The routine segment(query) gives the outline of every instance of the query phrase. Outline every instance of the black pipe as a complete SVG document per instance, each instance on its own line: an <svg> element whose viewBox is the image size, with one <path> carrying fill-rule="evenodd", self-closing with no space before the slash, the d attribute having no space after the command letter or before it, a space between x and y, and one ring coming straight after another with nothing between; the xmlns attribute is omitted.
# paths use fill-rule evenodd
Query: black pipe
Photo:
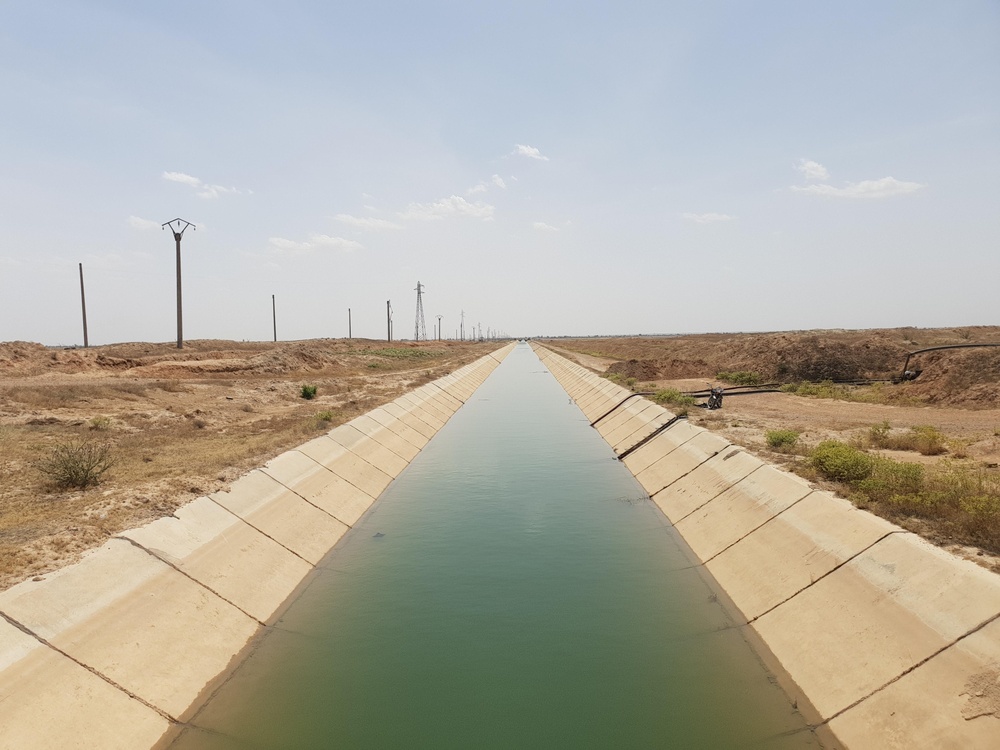
<svg viewBox="0 0 1000 750"><path fill-rule="evenodd" d="M680 420L688 418L686 414L682 414L673 417L637 443L617 456L617 460L621 461L633 452L644 445L658 435Z"/></svg>

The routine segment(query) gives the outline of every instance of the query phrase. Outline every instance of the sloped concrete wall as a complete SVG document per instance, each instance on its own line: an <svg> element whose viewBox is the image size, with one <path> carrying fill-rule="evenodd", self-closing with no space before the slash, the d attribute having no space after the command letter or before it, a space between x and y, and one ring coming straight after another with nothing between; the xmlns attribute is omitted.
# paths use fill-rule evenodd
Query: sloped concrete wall
<svg viewBox="0 0 1000 750"><path fill-rule="evenodd" d="M33 748L92 748L96 750L149 748L194 710L197 697L224 671L319 562L515 346L510 345L279 456L235 482L230 490L194 500L171 516L121 534L77 563L37 581L27 581L0 593L0 749L9 750Z"/></svg>
<svg viewBox="0 0 1000 750"><path fill-rule="evenodd" d="M755 641L762 642L793 681L790 692L807 700L816 714L812 719L827 740L849 748L1000 748L1000 578L838 498L765 463L722 438L680 420L656 434L674 415L534 343L535 352L619 455L654 435L623 460L742 614Z"/></svg>

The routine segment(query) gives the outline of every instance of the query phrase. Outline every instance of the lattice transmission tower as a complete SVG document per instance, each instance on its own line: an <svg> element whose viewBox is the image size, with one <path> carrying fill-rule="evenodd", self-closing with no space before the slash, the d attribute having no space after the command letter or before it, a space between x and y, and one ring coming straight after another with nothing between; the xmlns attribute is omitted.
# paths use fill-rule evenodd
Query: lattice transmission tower
<svg viewBox="0 0 1000 750"><path fill-rule="evenodd" d="M416 303L415 332L414 337L414 341L427 340L424 312L422 300L422 295L423 285L418 281L416 289L417 294Z"/></svg>

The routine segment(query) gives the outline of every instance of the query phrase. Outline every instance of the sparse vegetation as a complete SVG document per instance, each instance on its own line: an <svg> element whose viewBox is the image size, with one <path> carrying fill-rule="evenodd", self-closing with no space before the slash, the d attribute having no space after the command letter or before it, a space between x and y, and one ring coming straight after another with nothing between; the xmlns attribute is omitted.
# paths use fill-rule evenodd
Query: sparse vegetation
<svg viewBox="0 0 1000 750"><path fill-rule="evenodd" d="M300 390L300 394L302 398L308 400L312 400L317 394L317 386L313 385L302 385Z"/></svg>
<svg viewBox="0 0 1000 750"><path fill-rule="evenodd" d="M912 451L929 456L942 454L947 452L947 441L944 435L936 428L932 426L915 426L904 432L893 431L888 421L869 427L868 442L872 447L891 450Z"/></svg>
<svg viewBox="0 0 1000 750"><path fill-rule="evenodd" d="M716 378L721 381L735 385L748 386L752 386L759 385L764 382L764 378L760 375L750 371L721 371L716 374Z"/></svg>
<svg viewBox="0 0 1000 750"><path fill-rule="evenodd" d="M787 429L766 430L765 437L768 447L777 451L789 451L795 446L798 440L800 433L796 431Z"/></svg>
<svg viewBox="0 0 1000 750"><path fill-rule="evenodd" d="M419 359L433 357L442 353L436 350L414 347L386 347L377 349L366 349L359 352L362 354L382 357L392 359Z"/></svg>
<svg viewBox="0 0 1000 750"><path fill-rule="evenodd" d="M111 425L111 420L105 416L97 416L89 420L89 426L91 430L98 431L106 431L110 429Z"/></svg>
<svg viewBox="0 0 1000 750"><path fill-rule="evenodd" d="M653 401L661 405L666 405L685 408L696 405L697 401L694 397L680 392L679 390L669 388L657 391L652 397Z"/></svg>
<svg viewBox="0 0 1000 750"><path fill-rule="evenodd" d="M330 423L334 418L334 412L331 410L324 410L317 413L316 417L319 421Z"/></svg>
<svg viewBox="0 0 1000 750"><path fill-rule="evenodd" d="M116 463L110 443L84 439L75 439L56 443L48 456L36 462L36 468L51 479L58 487L83 489L98 484L106 473Z"/></svg>

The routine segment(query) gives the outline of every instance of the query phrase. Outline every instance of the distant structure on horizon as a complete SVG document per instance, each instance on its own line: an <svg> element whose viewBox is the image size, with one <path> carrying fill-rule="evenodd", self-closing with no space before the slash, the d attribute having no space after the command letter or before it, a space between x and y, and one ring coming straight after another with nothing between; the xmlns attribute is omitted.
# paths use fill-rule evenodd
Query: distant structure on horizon
<svg viewBox="0 0 1000 750"><path fill-rule="evenodd" d="M418 280L416 290L417 295L416 300L416 309L415 326L414 341L427 340L425 321L422 299L422 294L423 286Z"/></svg>

